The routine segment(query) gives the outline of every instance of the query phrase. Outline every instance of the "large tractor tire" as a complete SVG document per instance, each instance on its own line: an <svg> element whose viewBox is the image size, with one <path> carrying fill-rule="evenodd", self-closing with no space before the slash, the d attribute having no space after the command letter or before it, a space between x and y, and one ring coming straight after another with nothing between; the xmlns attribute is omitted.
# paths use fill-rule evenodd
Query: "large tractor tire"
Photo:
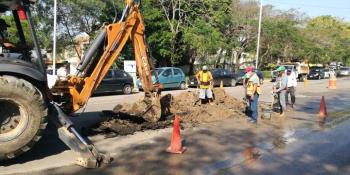
<svg viewBox="0 0 350 175"><path fill-rule="evenodd" d="M48 108L43 95L34 85L25 80L10 76L0 76L0 160L4 160L13 158L31 149L35 143L39 141L42 136L42 132L47 126Z"/></svg>

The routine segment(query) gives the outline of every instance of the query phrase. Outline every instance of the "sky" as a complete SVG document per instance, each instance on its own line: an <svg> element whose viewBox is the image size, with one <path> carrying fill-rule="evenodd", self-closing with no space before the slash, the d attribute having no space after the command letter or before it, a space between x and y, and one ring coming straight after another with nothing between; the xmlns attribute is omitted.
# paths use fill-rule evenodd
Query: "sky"
<svg viewBox="0 0 350 175"><path fill-rule="evenodd" d="M310 17L314 17L322 15L329 15L341 18L348 22L350 22L350 0L262 0L264 6L265 5L270 4L276 7L277 9L286 10L293 8L298 10L299 11L306 13L306 15Z"/></svg>

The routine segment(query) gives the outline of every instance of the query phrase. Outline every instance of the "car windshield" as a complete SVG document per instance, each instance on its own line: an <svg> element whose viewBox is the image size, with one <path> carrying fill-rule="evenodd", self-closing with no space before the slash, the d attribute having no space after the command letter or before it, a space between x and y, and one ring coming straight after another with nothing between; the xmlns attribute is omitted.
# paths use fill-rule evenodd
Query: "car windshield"
<svg viewBox="0 0 350 175"><path fill-rule="evenodd" d="M342 68L339 70L345 70L346 71L350 69L348 68Z"/></svg>
<svg viewBox="0 0 350 175"><path fill-rule="evenodd" d="M319 72L321 70L319 69L312 69L311 72Z"/></svg>
<svg viewBox="0 0 350 175"><path fill-rule="evenodd" d="M152 70L151 74L153 75L151 76L155 76L155 72L156 70L158 75L165 69L160 68L156 68L158 69Z"/></svg>

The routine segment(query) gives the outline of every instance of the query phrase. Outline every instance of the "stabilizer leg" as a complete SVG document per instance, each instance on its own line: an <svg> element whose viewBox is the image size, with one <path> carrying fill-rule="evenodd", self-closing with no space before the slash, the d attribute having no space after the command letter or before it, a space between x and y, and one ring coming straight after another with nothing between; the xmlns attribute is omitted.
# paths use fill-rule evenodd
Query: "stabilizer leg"
<svg viewBox="0 0 350 175"><path fill-rule="evenodd" d="M60 140L61 140L73 151L79 155L75 163L86 168L96 168L100 167L103 162L107 164L111 162L112 158L103 154L99 152L93 144L89 141L81 136L74 127L74 125L67 115L55 104L53 104L56 115L52 116L53 121L57 127L58 136Z"/></svg>

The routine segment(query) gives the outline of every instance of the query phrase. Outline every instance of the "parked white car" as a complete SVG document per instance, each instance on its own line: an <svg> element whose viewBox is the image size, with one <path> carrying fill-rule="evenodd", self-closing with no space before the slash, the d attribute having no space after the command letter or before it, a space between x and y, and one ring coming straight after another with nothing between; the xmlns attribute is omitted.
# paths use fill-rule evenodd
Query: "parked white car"
<svg viewBox="0 0 350 175"><path fill-rule="evenodd" d="M338 74L338 76L349 76L350 74L350 68L348 67L342 67L344 68L340 68L340 70Z"/></svg>

